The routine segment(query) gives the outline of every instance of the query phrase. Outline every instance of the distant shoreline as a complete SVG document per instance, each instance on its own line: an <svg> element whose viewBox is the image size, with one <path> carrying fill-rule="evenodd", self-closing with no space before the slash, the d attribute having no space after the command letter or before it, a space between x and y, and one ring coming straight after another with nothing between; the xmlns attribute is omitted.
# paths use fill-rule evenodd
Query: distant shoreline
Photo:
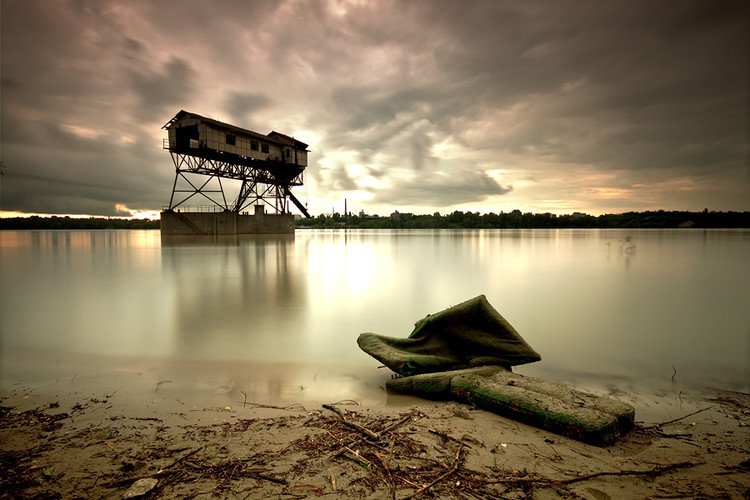
<svg viewBox="0 0 750 500"><path fill-rule="evenodd" d="M597 216L576 212L572 214L558 215L547 213L522 213L519 209L508 212L482 214L475 212L465 212L457 211L447 214L419 215L395 212L389 216L345 215L338 214L324 215L297 221L297 228L342 228L365 229L539 229L648 228L664 229L677 228L750 228L750 212L713 212L663 211L629 212L618 214L605 214Z"/></svg>
<svg viewBox="0 0 750 500"><path fill-rule="evenodd" d="M456 211L448 214L419 215L395 212L389 216L366 215L362 213L358 215L326 214L296 221L296 227L302 229L541 229L576 229L613 228L626 229L717 228L750 228L750 212L713 212L663 211L629 212L618 214L605 214L597 216L580 213L557 215L549 213L525 213L516 210L509 212L479 214L481 213ZM104 217L72 218L67 216L31 217L0 218L0 230L69 229L94 230L132 229L160 229L160 220L110 218Z"/></svg>
<svg viewBox="0 0 750 500"><path fill-rule="evenodd" d="M47 217L32 216L24 217L0 218L0 230L65 230L70 229L93 230L130 229L160 229L160 220L138 219L119 219L100 217L78 218L55 216Z"/></svg>

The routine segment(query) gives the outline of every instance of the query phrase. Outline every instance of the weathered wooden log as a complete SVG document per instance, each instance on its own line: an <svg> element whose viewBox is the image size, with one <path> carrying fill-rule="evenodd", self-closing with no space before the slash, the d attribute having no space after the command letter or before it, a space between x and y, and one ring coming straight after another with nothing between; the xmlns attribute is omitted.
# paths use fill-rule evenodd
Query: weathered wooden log
<svg viewBox="0 0 750 500"><path fill-rule="evenodd" d="M634 410L631 406L613 399L598 396L571 389L565 386L538 379L505 372L499 372L489 377L470 375L460 375L453 378L451 382L452 392L460 399L484 409L572 438L596 445L607 445L613 443L634 425Z"/></svg>
<svg viewBox="0 0 750 500"><path fill-rule="evenodd" d="M480 408L572 438L600 446L611 444L633 427L635 410L629 405L614 399L590 394L544 380L512 373L499 367L483 367L483 368L433 373L389 380L386 385L390 392L416 395L433 399L454 399L474 405Z"/></svg>

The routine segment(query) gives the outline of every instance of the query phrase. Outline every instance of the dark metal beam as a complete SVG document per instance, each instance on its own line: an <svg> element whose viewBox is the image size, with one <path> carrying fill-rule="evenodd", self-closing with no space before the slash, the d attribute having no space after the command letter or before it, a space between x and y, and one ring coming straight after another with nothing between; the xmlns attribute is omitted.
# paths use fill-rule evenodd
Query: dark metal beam
<svg viewBox="0 0 750 500"><path fill-rule="evenodd" d="M295 205L307 218L311 218L311 217L306 208L293 194L287 187L286 189L286 194L287 196Z"/></svg>
<svg viewBox="0 0 750 500"><path fill-rule="evenodd" d="M169 148L176 171L175 181L170 200L170 209L176 208L197 194L206 198L218 207L239 213L254 201L256 203L262 202L270 206L278 213L286 213L289 199L308 217L310 217L306 209L291 193L290 186L302 185L304 166L285 163L276 159L268 160L256 160L235 155L225 154L210 150L199 150L204 156L197 155L195 150L180 151L176 148ZM243 181L236 201L230 206L227 202L221 178ZM209 177L203 184L191 182L185 174L203 175ZM193 190L177 190L177 177L182 177ZM218 181L219 189L215 191L206 189L209 182L215 177ZM177 192L192 193L175 204L174 197ZM206 195L210 192L221 193L223 204Z"/></svg>

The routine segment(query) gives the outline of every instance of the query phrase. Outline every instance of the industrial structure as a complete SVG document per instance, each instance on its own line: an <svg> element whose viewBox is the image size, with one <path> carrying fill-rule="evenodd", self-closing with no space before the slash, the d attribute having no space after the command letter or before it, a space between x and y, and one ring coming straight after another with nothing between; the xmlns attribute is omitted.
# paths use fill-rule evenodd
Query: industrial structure
<svg viewBox="0 0 750 500"><path fill-rule="evenodd" d="M308 159L307 144L275 131L265 135L182 110L163 126L169 137L164 140L163 148L169 150L175 169L175 177L168 207L161 214L161 232L166 235L222 235L268 233L292 233L294 229L293 216L290 212L290 201L308 218L307 210L291 191L292 186L301 186ZM230 202L227 198L229 181L239 182L239 190ZM252 205L253 213L247 213Z"/></svg>

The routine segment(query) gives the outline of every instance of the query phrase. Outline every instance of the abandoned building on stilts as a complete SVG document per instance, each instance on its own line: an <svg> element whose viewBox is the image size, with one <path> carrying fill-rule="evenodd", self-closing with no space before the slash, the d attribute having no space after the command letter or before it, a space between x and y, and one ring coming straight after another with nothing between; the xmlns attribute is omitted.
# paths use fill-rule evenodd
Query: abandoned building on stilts
<svg viewBox="0 0 750 500"><path fill-rule="evenodd" d="M290 210L290 201L304 216L309 217L306 207L292 194L291 187L303 185L303 175L308 159L308 145L289 136L273 131L265 135L182 110L163 126L168 135L163 146L170 152L175 168L175 176L169 204L161 213L161 231L163 235L227 235L268 233L273 234L294 233L294 217Z"/></svg>

